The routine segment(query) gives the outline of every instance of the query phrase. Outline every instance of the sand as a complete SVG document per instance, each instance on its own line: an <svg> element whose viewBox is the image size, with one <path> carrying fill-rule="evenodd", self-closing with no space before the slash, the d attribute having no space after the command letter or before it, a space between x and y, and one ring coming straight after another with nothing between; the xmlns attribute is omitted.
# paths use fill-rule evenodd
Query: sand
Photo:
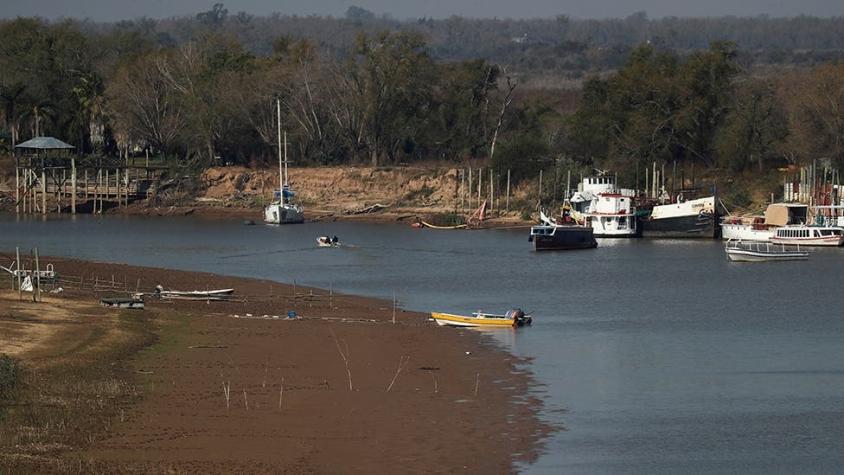
<svg viewBox="0 0 844 475"><path fill-rule="evenodd" d="M142 397L92 445L84 448L83 457L109 470L200 472L283 472L302 473L443 472L496 473L513 471L514 462L534 460L549 429L536 417L542 403L530 393L534 384L525 364L492 344L489 338L474 330L437 327L423 314L399 310L393 325L391 302L343 295L328 296L328 291L298 287L295 299L291 286L265 281L46 257L62 275L127 283L132 289L151 290L156 284L181 290L235 288L236 302L166 302L148 298L145 314L154 314L158 343L137 353L127 364L134 373ZM68 302L92 302L103 293L68 288L62 298ZM72 313L73 305L52 302L44 306L59 306ZM295 310L300 319L284 319L289 310ZM26 361L27 351L18 349L16 354ZM28 350L35 353L38 345L30 341ZM106 315L119 311L102 309Z"/></svg>

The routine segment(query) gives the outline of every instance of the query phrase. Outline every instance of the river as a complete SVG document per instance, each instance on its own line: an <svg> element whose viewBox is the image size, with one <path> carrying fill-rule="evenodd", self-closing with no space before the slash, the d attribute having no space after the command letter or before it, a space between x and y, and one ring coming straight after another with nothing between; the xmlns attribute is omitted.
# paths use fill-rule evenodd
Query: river
<svg viewBox="0 0 844 475"><path fill-rule="evenodd" d="M525 231L420 231L403 225L351 223L314 223L276 227L195 218L91 217L19 220L4 214L0 218L0 250L39 248L40 254L272 279L390 299L394 293L405 308L423 311L502 311L517 305L534 314L534 327L495 334L500 343L516 354L534 358L531 368L542 385L538 390L547 403L543 417L566 427L549 439L545 452L535 464L519 468L527 473L838 473L844 465L844 293L840 292L844 268L844 249L815 249L809 261L753 264L729 263L720 241L599 240L598 249L551 253L533 253ZM337 235L347 247L317 250L314 239L320 235Z"/></svg>

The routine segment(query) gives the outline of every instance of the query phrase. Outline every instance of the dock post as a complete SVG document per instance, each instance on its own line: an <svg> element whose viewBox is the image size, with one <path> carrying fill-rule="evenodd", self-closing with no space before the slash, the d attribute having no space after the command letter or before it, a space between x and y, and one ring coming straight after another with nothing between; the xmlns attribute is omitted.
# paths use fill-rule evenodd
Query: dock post
<svg viewBox="0 0 844 475"><path fill-rule="evenodd" d="M20 254L19 247L16 247L16 269L17 285L19 293L19 300L22 300L21 279L21 272Z"/></svg>
<svg viewBox="0 0 844 475"><path fill-rule="evenodd" d="M41 210L43 215L46 215L47 211L46 204L46 198L47 194L46 185L46 173L43 160L42 159L41 180L41 189L42 187L41 195L42 193L41 200Z"/></svg>
<svg viewBox="0 0 844 475"><path fill-rule="evenodd" d="M468 170L469 171L468 178L468 188L467 186L468 194L468 204L469 208L472 208L472 202L471 204L472 196L472 175L473 175L471 166Z"/></svg>
<svg viewBox="0 0 844 475"><path fill-rule="evenodd" d="M33 300L36 302L41 300L40 275L40 270L39 259L38 248L35 248L35 280L36 288L33 293Z"/></svg>
<svg viewBox="0 0 844 475"><path fill-rule="evenodd" d="M15 190L15 208L16 214L20 214L20 181L19 170L16 159L15 170L15 177L16 181Z"/></svg>
<svg viewBox="0 0 844 475"><path fill-rule="evenodd" d="M490 212L494 206L494 189L493 170L491 167L489 170L489 178L490 204L489 206Z"/></svg>
<svg viewBox="0 0 844 475"><path fill-rule="evenodd" d="M480 207L481 201L481 190L482 186L483 172L482 168L479 168L477 174L478 179L477 180L477 207Z"/></svg>
<svg viewBox="0 0 844 475"><path fill-rule="evenodd" d="M71 159L71 168L72 166L71 175L71 182L72 180L71 189L72 194L71 201L71 210L72 216L76 214L77 187L77 174L75 162L75 159Z"/></svg>
<svg viewBox="0 0 844 475"><path fill-rule="evenodd" d="M509 212L510 196L510 189L511 171L509 168L507 171L507 175L506 196L506 211Z"/></svg>

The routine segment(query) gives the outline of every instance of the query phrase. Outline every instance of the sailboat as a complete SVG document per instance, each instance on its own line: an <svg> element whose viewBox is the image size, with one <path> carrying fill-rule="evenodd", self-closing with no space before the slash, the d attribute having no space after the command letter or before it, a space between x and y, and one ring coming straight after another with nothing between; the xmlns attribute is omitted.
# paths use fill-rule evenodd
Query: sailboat
<svg viewBox="0 0 844 475"><path fill-rule="evenodd" d="M264 221L269 224L285 224L304 223L304 217L302 206L292 204L289 199L296 195L289 187L287 170L288 166L287 153L287 142L286 131L284 134L283 149L282 144L280 101L277 98L277 109L279 161L279 189L275 194L275 200L266 207Z"/></svg>

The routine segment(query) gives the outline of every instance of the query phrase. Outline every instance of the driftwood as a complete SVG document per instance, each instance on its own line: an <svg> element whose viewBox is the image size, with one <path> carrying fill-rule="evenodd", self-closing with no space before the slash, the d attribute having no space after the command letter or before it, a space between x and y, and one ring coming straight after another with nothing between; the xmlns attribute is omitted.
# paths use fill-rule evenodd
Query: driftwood
<svg viewBox="0 0 844 475"><path fill-rule="evenodd" d="M385 205L376 203L375 204L358 209L352 210L348 210L344 211L344 214L349 215L356 215L374 213L380 211L389 207L391 205Z"/></svg>

